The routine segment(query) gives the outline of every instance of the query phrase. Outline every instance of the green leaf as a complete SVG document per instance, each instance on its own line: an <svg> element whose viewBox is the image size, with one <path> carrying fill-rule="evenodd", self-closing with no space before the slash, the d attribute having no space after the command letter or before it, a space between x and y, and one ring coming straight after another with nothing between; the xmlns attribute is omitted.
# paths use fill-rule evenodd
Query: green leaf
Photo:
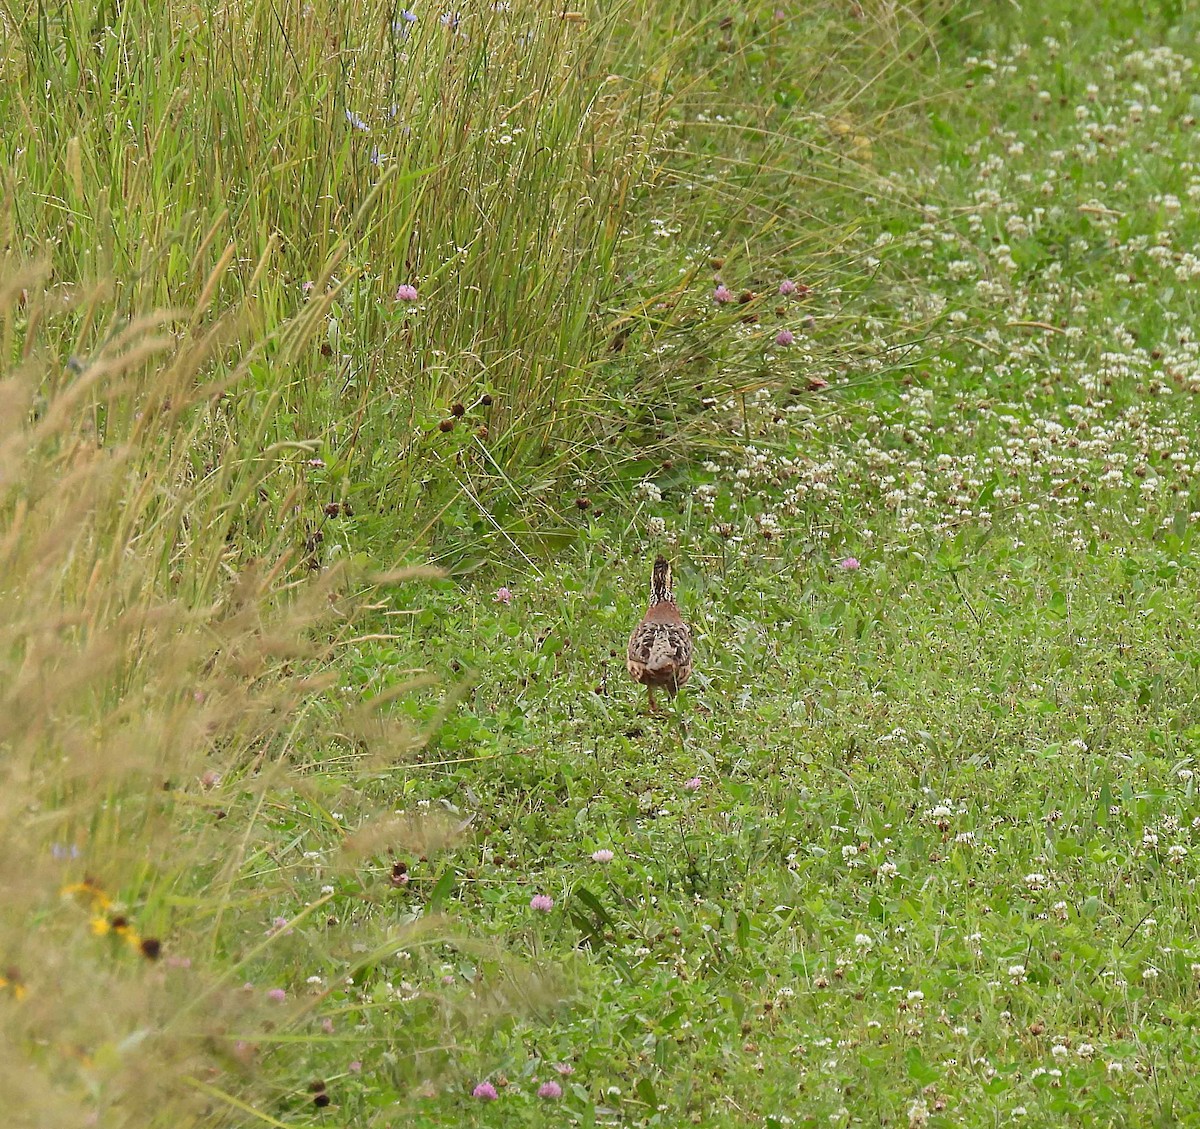
<svg viewBox="0 0 1200 1129"><path fill-rule="evenodd" d="M936 114L931 114L929 118L929 123L934 132L945 139L953 141L956 137L955 129L943 118Z"/></svg>
<svg viewBox="0 0 1200 1129"><path fill-rule="evenodd" d="M448 866L439 877L429 894L428 905L430 910L436 910L453 889L456 875L453 867Z"/></svg>
<svg viewBox="0 0 1200 1129"><path fill-rule="evenodd" d="M736 924L736 931L735 935L738 946L743 950L747 950L750 945L750 922L747 914L743 911L739 911L737 915Z"/></svg>
<svg viewBox="0 0 1200 1129"><path fill-rule="evenodd" d="M925 1062L917 1048L913 1047L907 1052L906 1059L908 1077L922 1086L928 1085L936 1081L939 1076L938 1071Z"/></svg>
<svg viewBox="0 0 1200 1129"><path fill-rule="evenodd" d="M1097 803L1096 816L1096 823L1102 826L1106 826L1109 821L1109 810L1113 802L1113 798L1111 789L1107 783L1101 786Z"/></svg>
<svg viewBox="0 0 1200 1129"><path fill-rule="evenodd" d="M1189 528L1189 517L1188 512L1184 509L1180 509L1175 512L1173 519L1173 531L1176 537L1182 541L1188 532Z"/></svg>
<svg viewBox="0 0 1200 1129"><path fill-rule="evenodd" d="M598 897L587 888L582 886L576 886L573 892L573 898L579 901L590 910L601 925L610 928L614 927L613 919L600 901Z"/></svg>

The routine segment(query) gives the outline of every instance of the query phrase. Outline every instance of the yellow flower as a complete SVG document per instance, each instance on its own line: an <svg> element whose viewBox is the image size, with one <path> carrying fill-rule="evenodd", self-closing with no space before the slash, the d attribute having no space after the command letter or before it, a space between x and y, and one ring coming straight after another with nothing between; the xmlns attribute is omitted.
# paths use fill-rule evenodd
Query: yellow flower
<svg viewBox="0 0 1200 1129"><path fill-rule="evenodd" d="M97 936L103 936L110 932L111 926L109 922L106 918L97 916L92 918L90 922L92 933Z"/></svg>
<svg viewBox="0 0 1200 1129"><path fill-rule="evenodd" d="M67 885L62 888L60 892L62 896L81 896L90 901L92 910L104 910L110 907L112 903L100 886L93 879L85 879L84 881Z"/></svg>

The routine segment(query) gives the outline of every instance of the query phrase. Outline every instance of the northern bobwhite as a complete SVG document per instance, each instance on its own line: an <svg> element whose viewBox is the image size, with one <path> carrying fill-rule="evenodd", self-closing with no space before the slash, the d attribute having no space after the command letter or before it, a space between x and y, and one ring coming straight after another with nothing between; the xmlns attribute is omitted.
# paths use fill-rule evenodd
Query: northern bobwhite
<svg viewBox="0 0 1200 1129"><path fill-rule="evenodd" d="M647 687L650 710L656 711L655 688L664 688L672 699L692 673L693 649L691 634L675 603L670 563L660 555L654 562L648 611L631 634L627 651L627 667L633 679Z"/></svg>

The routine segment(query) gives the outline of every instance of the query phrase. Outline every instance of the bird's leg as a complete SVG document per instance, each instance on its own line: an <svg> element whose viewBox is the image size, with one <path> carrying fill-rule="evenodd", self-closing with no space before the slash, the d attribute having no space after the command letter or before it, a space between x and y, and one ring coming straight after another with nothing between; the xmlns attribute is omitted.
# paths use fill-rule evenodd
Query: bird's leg
<svg viewBox="0 0 1200 1129"><path fill-rule="evenodd" d="M647 685L648 697L649 711L652 715L658 712L654 689L654 687Z"/></svg>
<svg viewBox="0 0 1200 1129"><path fill-rule="evenodd" d="M681 711L678 697L676 696L677 692L670 693L671 703L671 711L679 733L681 747L687 735L687 726Z"/></svg>

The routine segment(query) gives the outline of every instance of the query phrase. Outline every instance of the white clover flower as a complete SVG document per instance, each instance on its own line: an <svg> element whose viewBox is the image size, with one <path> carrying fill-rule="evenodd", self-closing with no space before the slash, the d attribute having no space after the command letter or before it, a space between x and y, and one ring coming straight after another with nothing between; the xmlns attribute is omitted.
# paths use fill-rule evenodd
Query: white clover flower
<svg viewBox="0 0 1200 1129"><path fill-rule="evenodd" d="M662 501L662 493L658 486L652 481L648 479L643 479L634 490L634 496L656 503Z"/></svg>

